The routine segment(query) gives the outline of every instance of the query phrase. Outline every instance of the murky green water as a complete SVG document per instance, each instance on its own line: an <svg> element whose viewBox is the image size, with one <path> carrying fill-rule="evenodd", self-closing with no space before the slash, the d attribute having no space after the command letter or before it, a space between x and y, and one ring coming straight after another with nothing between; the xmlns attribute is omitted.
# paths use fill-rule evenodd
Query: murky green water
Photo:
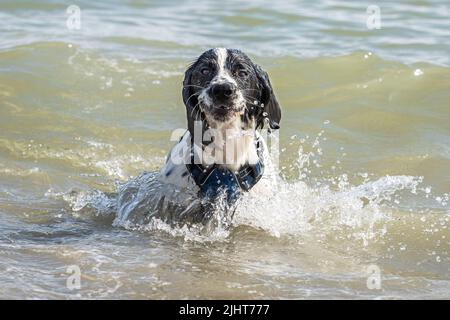
<svg viewBox="0 0 450 320"><path fill-rule="evenodd" d="M269 1L224 2L202 1L77 1L81 9L81 30L67 30L66 2L49 0L41 1L1 1L0 7L0 297L5 298L318 298L450 298L450 207L449 203L450 185L450 8L447 1L378 1L381 11L381 30L369 30L366 26L366 4L347 1L285 1L275 4ZM185 115L181 97L181 83L185 67L205 49L219 46L241 48L268 71L284 113L280 135L280 180L271 197L246 197L241 203L232 228L204 234L185 228L174 229L158 222L135 230L113 226L112 202L105 193L116 191L116 186L145 171L159 170L171 145L171 130L185 126ZM70 290L66 284L68 267L74 265L81 269L81 289ZM380 270L381 289L368 289L367 279L374 266Z"/></svg>

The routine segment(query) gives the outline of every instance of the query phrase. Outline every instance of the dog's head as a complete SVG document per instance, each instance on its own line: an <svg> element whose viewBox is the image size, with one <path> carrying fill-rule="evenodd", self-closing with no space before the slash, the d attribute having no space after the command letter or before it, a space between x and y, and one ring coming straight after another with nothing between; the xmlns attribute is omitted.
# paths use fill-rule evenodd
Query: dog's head
<svg viewBox="0 0 450 320"><path fill-rule="evenodd" d="M204 52L186 71L182 90L183 100L186 105L189 131L193 134L194 121L206 121L210 125L232 122L240 118L243 129L262 128L266 122L271 129L278 129L281 117L281 111L272 89L267 73L251 61L249 57L242 52L234 49L216 48Z"/></svg>

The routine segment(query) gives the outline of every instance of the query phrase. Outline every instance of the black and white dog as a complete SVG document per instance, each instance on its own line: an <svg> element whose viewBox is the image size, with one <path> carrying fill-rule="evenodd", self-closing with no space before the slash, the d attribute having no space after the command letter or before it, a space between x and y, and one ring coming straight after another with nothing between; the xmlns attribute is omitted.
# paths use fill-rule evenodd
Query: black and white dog
<svg viewBox="0 0 450 320"><path fill-rule="evenodd" d="M160 172L160 181L175 186L182 191L187 189L196 191L200 198L213 203L220 197L224 197L226 203L232 205L243 192L257 190L257 185L264 184L264 178L271 169L270 159L265 141L261 137L261 129L275 130L279 128L281 113L280 107L275 96L267 73L251 61L249 57L241 51L233 49L218 48L205 51L186 71L183 83L182 94L187 116L188 129L169 154L165 165ZM270 181L266 181L266 188L270 190ZM203 220L208 215L193 220Z"/></svg>

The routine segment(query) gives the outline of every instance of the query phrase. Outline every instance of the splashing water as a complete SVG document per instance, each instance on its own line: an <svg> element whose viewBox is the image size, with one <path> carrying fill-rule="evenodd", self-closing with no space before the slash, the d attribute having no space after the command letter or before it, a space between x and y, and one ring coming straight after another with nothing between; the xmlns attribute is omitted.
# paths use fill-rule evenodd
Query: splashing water
<svg viewBox="0 0 450 320"><path fill-rule="evenodd" d="M450 70L449 66L448 15L440 0L408 2L382 1L393 14L382 30L370 30L365 26L366 6L349 1L317 1L306 9L295 1L280 1L270 7L257 1L235 2L224 10L224 3L210 1L205 15L205 5L196 1L146 1L117 2L77 0L84 13L82 30L70 32L64 27L66 4L48 0L34 1L1 1L0 90L0 297L13 299L92 298L181 299L334 298L446 298L450 297L449 107ZM244 194L230 224L218 209L210 226L173 224L163 216L151 218L151 211L166 214L184 211L172 203L196 204L195 195L174 192L158 183L156 170L163 162L171 143L168 138L172 129L186 125L179 89L187 63L211 46L236 47L243 50L267 71L283 110L279 175L272 178L271 190ZM81 291L66 289L67 265L79 265L83 275ZM366 285L368 266L375 264L381 270L381 290L370 290ZM178 19L189 11L190 19Z"/></svg>
<svg viewBox="0 0 450 320"><path fill-rule="evenodd" d="M423 177L407 176L387 176L371 179L369 173L358 173L364 180L359 184L350 184L348 174L335 175L321 171L323 177L309 176L313 168L321 168L320 157L323 153L320 143L325 131L320 131L316 137L304 139L290 138L299 143L298 156L289 170L295 169L298 173L298 177L289 179L284 175L270 176L272 180L270 194L253 192L246 193L239 199L231 227L247 226L263 230L273 236L305 237L311 234L319 234L324 237L330 234L338 234L350 230L344 237L361 241L366 247L370 240L384 235L386 231L385 224L392 220L392 212L400 209L402 200L407 202L408 194L417 196L420 192L425 197L429 197L430 187L419 188L423 182ZM181 191L163 183L158 180L158 172L147 172L117 187L117 194L107 195L99 191L67 195L65 197L71 204L72 210L76 212L88 208L99 216L114 215L113 226L146 232L163 231L174 236L182 236L185 240L206 241L225 240L230 234L229 222L224 215L224 199L215 204L215 210L210 222L206 225L191 223L179 223L181 217L197 214L201 201L194 192ZM438 204L445 208L449 197L445 194L438 198ZM309 144L312 149L308 152L304 152L304 146ZM334 174L337 168L331 167Z"/></svg>

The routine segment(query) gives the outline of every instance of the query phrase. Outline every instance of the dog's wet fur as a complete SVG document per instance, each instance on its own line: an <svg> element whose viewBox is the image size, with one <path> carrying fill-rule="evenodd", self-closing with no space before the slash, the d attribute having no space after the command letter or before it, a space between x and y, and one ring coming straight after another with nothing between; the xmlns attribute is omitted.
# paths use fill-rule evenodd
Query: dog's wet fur
<svg viewBox="0 0 450 320"><path fill-rule="evenodd" d="M122 217L142 222L149 221L153 216L171 223L208 223L216 207L216 203L208 203L208 199L202 199L199 195L200 189L187 166L195 149L202 153L209 148L225 151L232 146L239 146L231 160L226 161L216 153L208 158L208 163L199 163L204 166L216 165L221 166L234 173L256 161L263 161L263 166L270 167L271 161L264 139L260 138L260 130L264 128L275 130L279 128L281 116L281 109L275 96L267 73L240 50L220 48L215 48L202 53L186 70L182 90L182 95L186 110L188 129L168 155L165 166L161 169L157 181L163 185L164 194L151 193L129 207L125 202L127 214ZM273 182L268 177L266 168L263 175L249 192L272 192ZM212 129L222 134L217 135L205 142L202 134ZM180 155L187 162L181 163L175 162L173 155ZM142 216L142 210L151 203L151 210ZM200 124L201 140L194 139L198 131L198 124ZM167 185L175 191L170 192ZM152 184L157 183L152 177ZM201 157L202 161L208 157ZM234 209L230 210L232 216Z"/></svg>

